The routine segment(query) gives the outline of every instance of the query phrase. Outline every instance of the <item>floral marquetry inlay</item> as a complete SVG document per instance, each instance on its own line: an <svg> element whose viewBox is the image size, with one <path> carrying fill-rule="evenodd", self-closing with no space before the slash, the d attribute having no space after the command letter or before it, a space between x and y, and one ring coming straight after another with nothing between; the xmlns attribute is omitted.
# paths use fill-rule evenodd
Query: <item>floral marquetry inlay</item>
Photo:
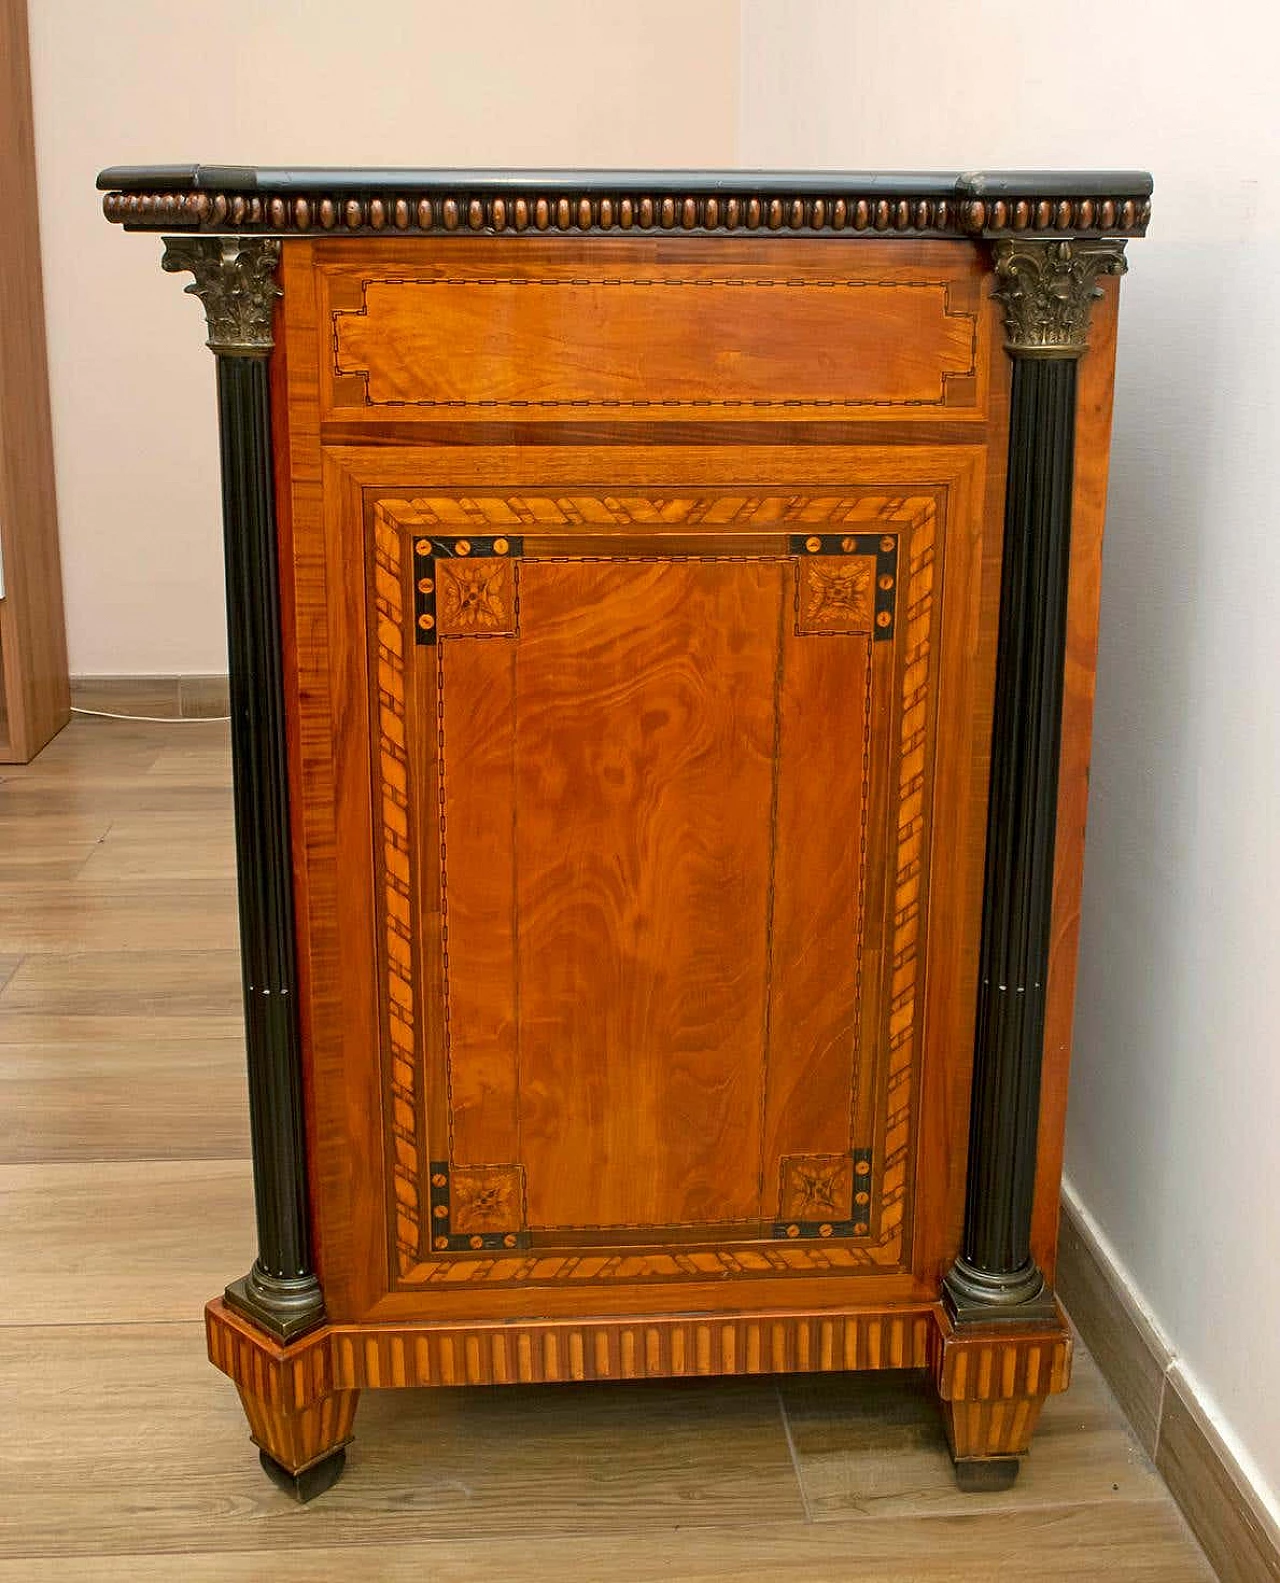
<svg viewBox="0 0 1280 1583"><path fill-rule="evenodd" d="M450 1175L452 1226L454 1233L507 1232L519 1230L523 1220L523 1189L521 1168L515 1165L476 1167L454 1167Z"/></svg>
<svg viewBox="0 0 1280 1583"><path fill-rule="evenodd" d="M851 1155L825 1155L787 1156L781 1162L781 1217L786 1220L835 1221L848 1219L852 1198L853 1163Z"/></svg>
<svg viewBox="0 0 1280 1583"><path fill-rule="evenodd" d="M513 633L515 629L514 567L511 559L494 559L467 561L437 561L436 611L439 635L444 636Z"/></svg>
<svg viewBox="0 0 1280 1583"><path fill-rule="evenodd" d="M871 631L873 622L875 560L869 557L842 559L823 557L801 562L800 631L805 633L826 632L851 634Z"/></svg>

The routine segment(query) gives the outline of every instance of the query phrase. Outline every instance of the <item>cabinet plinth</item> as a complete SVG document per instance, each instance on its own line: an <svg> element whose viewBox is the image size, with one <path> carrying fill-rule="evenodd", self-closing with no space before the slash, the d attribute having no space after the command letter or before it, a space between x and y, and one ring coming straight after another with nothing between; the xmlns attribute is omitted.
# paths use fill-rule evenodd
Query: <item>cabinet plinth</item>
<svg viewBox="0 0 1280 1583"><path fill-rule="evenodd" d="M193 271L219 365L241 895L259 1240L254 1270L206 1310L211 1359L237 1383L265 1468L302 1501L338 1477L361 1389L916 1367L932 1370L961 1485L989 1489L1012 1479L1046 1396L1067 1386L1071 1341L1052 1289L1118 274L1124 240L1146 228L1150 180L1127 173L955 178L641 173L251 172L199 168L104 172L108 219L169 234L165 268Z"/></svg>

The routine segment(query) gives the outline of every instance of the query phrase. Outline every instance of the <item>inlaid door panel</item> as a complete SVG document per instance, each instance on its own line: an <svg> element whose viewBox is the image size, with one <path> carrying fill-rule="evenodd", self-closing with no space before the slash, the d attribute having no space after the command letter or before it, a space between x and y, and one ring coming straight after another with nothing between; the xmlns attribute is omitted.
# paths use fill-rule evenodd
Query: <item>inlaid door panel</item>
<svg viewBox="0 0 1280 1583"><path fill-rule="evenodd" d="M897 1269L905 1258L917 1075L943 494L861 489L843 495L651 489L640 494L458 494L438 489L377 500L368 516L384 1066L393 1283L462 1280L507 1284Z"/></svg>

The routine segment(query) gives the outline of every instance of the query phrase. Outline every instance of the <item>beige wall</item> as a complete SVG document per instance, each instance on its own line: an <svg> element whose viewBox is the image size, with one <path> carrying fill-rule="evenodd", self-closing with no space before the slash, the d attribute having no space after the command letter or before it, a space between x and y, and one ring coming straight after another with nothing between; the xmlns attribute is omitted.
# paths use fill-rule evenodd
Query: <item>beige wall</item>
<svg viewBox="0 0 1280 1583"><path fill-rule="evenodd" d="M155 0L29 0L57 473L71 666L73 674L196 673L226 670L212 360L203 345L202 312L176 279L160 274L158 239L126 236L102 218L93 178L107 164L162 162L451 165L724 165L735 159L738 59L738 0L642 0L624 5L594 0L491 0L446 4L419 0L224 0L202 7Z"/></svg>
<svg viewBox="0 0 1280 1583"><path fill-rule="evenodd" d="M950 0L743 0L742 162L914 167L1138 166L1156 173L1152 235L1132 244L1122 303L1081 960L1067 1155L1071 1185L1127 1271L1136 1299L1166 1335L1183 1371L1273 1508L1280 1489L1280 1325L1280 1149L1280 1025L1273 993L1280 950L1280 727L1280 395L1280 298L1273 279L1280 220L1280 131L1274 69L1280 22L1263 0L1179 1L1160 7L1080 0L1067 9L1000 0L957 6Z"/></svg>

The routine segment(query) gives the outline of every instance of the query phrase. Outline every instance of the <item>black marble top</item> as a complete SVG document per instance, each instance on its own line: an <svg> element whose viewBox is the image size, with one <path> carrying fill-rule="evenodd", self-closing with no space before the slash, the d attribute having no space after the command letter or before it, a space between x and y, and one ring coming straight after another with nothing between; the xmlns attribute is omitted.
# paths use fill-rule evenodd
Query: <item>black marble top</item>
<svg viewBox="0 0 1280 1583"><path fill-rule="evenodd" d="M1154 187L1149 173L1128 171L871 172L814 170L794 171L730 169L708 170L367 168L355 167L250 167L191 164L106 168L96 179L99 190L140 191L174 189L288 195L323 189L365 194L393 190L418 194L447 193L459 189L499 193L526 191L585 194L664 192L676 190L708 194L871 192L907 196L1005 196L1032 193L1044 196L1149 196Z"/></svg>

